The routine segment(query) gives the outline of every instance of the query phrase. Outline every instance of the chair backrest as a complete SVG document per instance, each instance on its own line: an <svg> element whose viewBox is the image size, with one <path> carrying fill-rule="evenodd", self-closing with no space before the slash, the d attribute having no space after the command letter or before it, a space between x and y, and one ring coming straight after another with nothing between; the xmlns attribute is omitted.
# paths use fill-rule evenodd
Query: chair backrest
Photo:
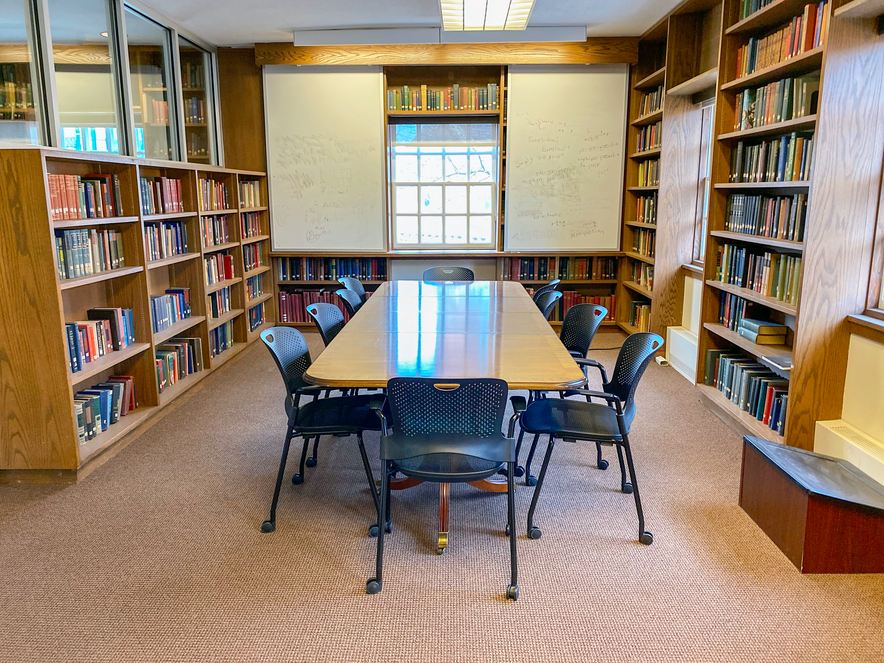
<svg viewBox="0 0 884 663"><path fill-rule="evenodd" d="M545 317L548 319L559 299L563 297L562 293L554 290L550 290L533 299L534 301Z"/></svg>
<svg viewBox="0 0 884 663"><path fill-rule="evenodd" d="M351 317L361 308L363 302L359 295L355 292L345 288L343 288L336 291L338 296L341 298L345 308Z"/></svg>
<svg viewBox="0 0 884 663"><path fill-rule="evenodd" d="M393 426L396 433L410 437L435 434L467 435L481 437L500 436L507 401L508 387L506 381L497 379L392 378L387 385L387 396L391 411Z"/></svg>
<svg viewBox="0 0 884 663"><path fill-rule="evenodd" d="M345 324L344 316L340 309L333 304L327 303L315 303L306 307L307 312L310 314L326 346L330 343L343 328Z"/></svg>
<svg viewBox="0 0 884 663"><path fill-rule="evenodd" d="M344 287L358 294L363 304L367 299L365 290L360 280L350 277L340 277L338 280Z"/></svg>
<svg viewBox="0 0 884 663"><path fill-rule="evenodd" d="M301 331L288 327L272 327L262 332L260 336L274 358L284 381L289 395L297 389L308 384L302 377L311 364L311 359L306 341Z"/></svg>
<svg viewBox="0 0 884 663"><path fill-rule="evenodd" d="M631 422L635 412L634 395L640 379L655 354L664 344L663 338L656 334L645 332L639 332L630 335L622 345L610 381L603 385L603 391L618 397L624 404L624 415L628 426Z"/></svg>
<svg viewBox="0 0 884 663"><path fill-rule="evenodd" d="M561 281L560 279L554 279L548 284L541 287L535 291L533 298L535 302L540 295L549 291L556 290Z"/></svg>
<svg viewBox="0 0 884 663"><path fill-rule="evenodd" d="M592 304L578 304L570 307L565 315L560 336L561 341L569 352L576 351L585 359L594 337L608 312L605 307Z"/></svg>
<svg viewBox="0 0 884 663"><path fill-rule="evenodd" d="M435 267L425 270L423 277L423 281L433 282L444 281L465 281L472 282L475 278L473 271L471 269L463 267Z"/></svg>

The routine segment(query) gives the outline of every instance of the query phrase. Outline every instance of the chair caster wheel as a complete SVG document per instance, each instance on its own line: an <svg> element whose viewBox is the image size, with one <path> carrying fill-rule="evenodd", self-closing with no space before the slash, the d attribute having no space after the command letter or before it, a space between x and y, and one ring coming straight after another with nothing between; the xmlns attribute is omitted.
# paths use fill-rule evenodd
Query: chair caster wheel
<svg viewBox="0 0 884 663"><path fill-rule="evenodd" d="M311 467L312 468L317 466L317 460L311 457L307 459L305 463L307 467Z"/></svg>
<svg viewBox="0 0 884 663"><path fill-rule="evenodd" d="M436 550L436 554L438 555L442 555L446 553L447 549L447 547L437 547Z"/></svg>
<svg viewBox="0 0 884 663"><path fill-rule="evenodd" d="M507 524L505 528L505 534L506 536L510 536L511 532L511 529L509 524Z"/></svg>
<svg viewBox="0 0 884 663"><path fill-rule="evenodd" d="M292 484L295 485L299 485L303 483L303 476L300 474L294 474L292 478Z"/></svg>
<svg viewBox="0 0 884 663"><path fill-rule="evenodd" d="M627 483L623 484L621 488L622 493L627 494L632 494L633 492L633 487L631 483L627 482Z"/></svg>
<svg viewBox="0 0 884 663"><path fill-rule="evenodd" d="M385 533L390 534L393 532L393 528L392 523L391 521L388 521L385 526Z"/></svg>
<svg viewBox="0 0 884 663"><path fill-rule="evenodd" d="M267 520L262 523L261 529L262 533L270 533L275 531L276 527L275 522L270 520Z"/></svg>
<svg viewBox="0 0 884 663"><path fill-rule="evenodd" d="M532 487L537 485L537 479L536 477L532 475L528 475L526 479L525 484Z"/></svg>
<svg viewBox="0 0 884 663"><path fill-rule="evenodd" d="M639 539L640 543L650 546L653 542L653 537L652 533L645 531L641 535Z"/></svg>
<svg viewBox="0 0 884 663"><path fill-rule="evenodd" d="M382 581L379 581L374 578L370 578L366 584L366 593L371 595L372 594L376 594L380 592L382 588Z"/></svg>
<svg viewBox="0 0 884 663"><path fill-rule="evenodd" d="M372 538L377 538L379 533L379 529L377 525L373 525L369 527L368 531L368 535Z"/></svg>
<svg viewBox="0 0 884 663"><path fill-rule="evenodd" d="M525 474L525 470L524 467L520 466L516 466L515 470L514 471L514 476L517 477L521 477Z"/></svg>
<svg viewBox="0 0 884 663"><path fill-rule="evenodd" d="M528 538L535 540L542 538L542 532L540 528L534 526L529 529L528 534Z"/></svg>
<svg viewBox="0 0 884 663"><path fill-rule="evenodd" d="M609 463L607 460L603 459L598 462L597 466L599 470L605 470L609 467Z"/></svg>
<svg viewBox="0 0 884 663"><path fill-rule="evenodd" d="M519 594L519 589L518 585L511 585L507 587L506 596L508 597L506 598L514 601L518 600Z"/></svg>

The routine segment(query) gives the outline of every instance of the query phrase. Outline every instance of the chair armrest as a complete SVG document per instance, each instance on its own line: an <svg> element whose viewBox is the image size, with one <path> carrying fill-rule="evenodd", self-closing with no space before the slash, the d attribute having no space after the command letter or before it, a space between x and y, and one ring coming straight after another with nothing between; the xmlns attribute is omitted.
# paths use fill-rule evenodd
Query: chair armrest
<svg viewBox="0 0 884 663"><path fill-rule="evenodd" d="M622 404L619 398L613 395L597 391L582 389L576 389L572 390L568 390L576 394L592 397L596 397L605 400L609 406L613 406L617 413L618 417L622 417Z"/></svg>
<svg viewBox="0 0 884 663"><path fill-rule="evenodd" d="M518 420L527 407L526 399L522 396L511 396L510 400L512 404L514 412L510 420L508 430L508 437L512 439L514 437L516 420Z"/></svg>
<svg viewBox="0 0 884 663"><path fill-rule="evenodd" d="M579 358L575 358L575 362L579 365L584 367L591 366L597 368L600 372L603 382L607 384L608 380L604 366L602 364L595 360Z"/></svg>
<svg viewBox="0 0 884 663"><path fill-rule="evenodd" d="M390 434L389 425L386 417L383 412L382 407L375 407L377 406L371 408L375 413L378 417L381 423L382 431L382 435L386 436Z"/></svg>

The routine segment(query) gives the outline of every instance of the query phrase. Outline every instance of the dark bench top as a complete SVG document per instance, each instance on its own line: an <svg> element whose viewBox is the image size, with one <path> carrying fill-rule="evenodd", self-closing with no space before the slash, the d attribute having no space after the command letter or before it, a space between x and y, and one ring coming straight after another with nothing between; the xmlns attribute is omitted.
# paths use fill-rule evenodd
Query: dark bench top
<svg viewBox="0 0 884 663"><path fill-rule="evenodd" d="M767 458L777 467L805 489L811 493L837 500L856 504L884 512L884 487L852 464L844 460L776 443L750 436L743 436L744 443L750 445Z"/></svg>

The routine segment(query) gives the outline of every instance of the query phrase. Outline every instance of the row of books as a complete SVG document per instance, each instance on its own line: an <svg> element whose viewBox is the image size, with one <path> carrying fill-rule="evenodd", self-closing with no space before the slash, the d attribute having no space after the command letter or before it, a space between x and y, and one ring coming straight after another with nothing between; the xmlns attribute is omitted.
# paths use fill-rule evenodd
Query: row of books
<svg viewBox="0 0 884 663"><path fill-rule="evenodd" d="M490 83L483 87L462 86L458 84L442 89L432 90L427 85L413 86L406 85L396 88L387 88L387 105L389 111L437 111L460 110L497 110L499 106L499 85L495 83Z"/></svg>
<svg viewBox="0 0 884 663"><path fill-rule="evenodd" d="M208 157L208 138L206 134L202 132L196 132L191 130L187 133L185 147L188 158L201 157Z"/></svg>
<svg viewBox="0 0 884 663"><path fill-rule="evenodd" d="M77 229L55 231L55 239L59 278L63 280L87 276L119 268L125 266L122 235L115 230L107 229Z"/></svg>
<svg viewBox="0 0 884 663"><path fill-rule="evenodd" d="M643 286L652 291L653 289L653 282L654 266L649 264L637 261L632 262L632 270L631 280L639 285Z"/></svg>
<svg viewBox="0 0 884 663"><path fill-rule="evenodd" d="M661 147L662 131L662 120L653 124L640 127L637 134L636 152L641 152L655 149Z"/></svg>
<svg viewBox="0 0 884 663"><path fill-rule="evenodd" d="M652 258L655 256L656 230L636 229L634 227L632 235L632 251L646 257Z"/></svg>
<svg viewBox="0 0 884 663"><path fill-rule="evenodd" d="M779 434L783 433L788 402L788 381L775 374L755 358L735 350L708 349L706 355L706 371L704 377L705 384L715 387L740 409L746 412Z"/></svg>
<svg viewBox="0 0 884 663"><path fill-rule="evenodd" d="M109 376L106 380L74 394L74 406L77 423L78 443L81 446L107 430L109 426L118 422L122 416L126 416L137 408L134 377L126 375Z"/></svg>
<svg viewBox="0 0 884 663"><path fill-rule="evenodd" d="M580 304L592 304L605 307L607 311L604 321L614 321L614 315L615 295L597 296L585 296L576 291L570 290L562 291L562 298L558 301L547 320L561 322L571 307ZM535 288L529 287L525 287L528 294L533 297L535 292Z"/></svg>
<svg viewBox="0 0 884 663"><path fill-rule="evenodd" d="M242 235L243 239L254 237L258 236L262 234L262 227L259 212L241 213L241 221Z"/></svg>
<svg viewBox="0 0 884 663"><path fill-rule="evenodd" d="M649 159L639 163L638 168L638 173L636 186L642 187L659 186L660 168L659 169L660 159Z"/></svg>
<svg viewBox="0 0 884 663"><path fill-rule="evenodd" d="M230 202L228 196L228 189L224 182L206 178L199 178L197 188L199 208L202 211L226 210L231 208Z"/></svg>
<svg viewBox="0 0 884 663"><path fill-rule="evenodd" d="M741 0L739 4L739 16L738 20L742 20L771 4L774 0Z"/></svg>
<svg viewBox="0 0 884 663"><path fill-rule="evenodd" d="M134 323L131 309L113 308L93 308L86 311L87 320L65 323L71 374L83 370L86 364L93 362L111 352L121 350L135 343Z"/></svg>
<svg viewBox="0 0 884 663"><path fill-rule="evenodd" d="M383 258L290 258L277 259L277 276L280 281L332 281L344 276L366 280L376 280L385 281L387 277L387 261Z"/></svg>
<svg viewBox="0 0 884 663"><path fill-rule="evenodd" d="M231 320L209 331L209 342L210 356L215 357L227 350L231 349L234 345L234 336L233 321Z"/></svg>
<svg viewBox="0 0 884 663"><path fill-rule="evenodd" d="M247 180L239 182L240 192L240 207L248 208L261 206L260 182Z"/></svg>
<svg viewBox="0 0 884 663"><path fill-rule="evenodd" d="M756 308L755 304L741 297L728 293L722 293L719 303L719 323L732 331L737 331L743 319L751 316Z"/></svg>
<svg viewBox="0 0 884 663"><path fill-rule="evenodd" d="M49 186L51 215L54 220L73 220L123 216L119 179L116 174L103 174L72 175L49 173L47 177Z"/></svg>
<svg viewBox="0 0 884 663"><path fill-rule="evenodd" d="M181 76L183 88L200 89L204 89L203 66L200 64L196 64L185 62L181 62Z"/></svg>
<svg viewBox="0 0 884 663"><path fill-rule="evenodd" d="M166 177L140 177L140 194L142 214L149 215L167 213L180 213L185 211L182 197L180 180Z"/></svg>
<svg viewBox="0 0 884 663"><path fill-rule="evenodd" d="M814 114L817 110L820 84L820 73L816 73L794 78L786 78L760 87L745 89L736 95L735 103L734 132L765 126Z"/></svg>
<svg viewBox="0 0 884 663"><path fill-rule="evenodd" d="M206 123L206 101L195 96L184 99L184 113L185 123L196 124L201 124Z"/></svg>
<svg viewBox="0 0 884 663"><path fill-rule="evenodd" d="M651 224L655 225L657 220L657 193L653 193L649 195L638 196L636 202L636 222Z"/></svg>
<svg viewBox="0 0 884 663"><path fill-rule="evenodd" d="M812 135L800 135L794 133L763 141L759 143L746 145L743 141L738 141L736 148L732 150L730 176L729 181L737 183L753 183L803 181L809 179L814 141Z"/></svg>
<svg viewBox="0 0 884 663"><path fill-rule="evenodd" d="M647 332L650 328L650 324L651 304L646 300L634 300L630 302L628 318L629 325L641 332Z"/></svg>
<svg viewBox="0 0 884 663"><path fill-rule="evenodd" d="M190 288L170 288L162 295L150 295L150 302L154 333L158 333L191 316Z"/></svg>
<svg viewBox="0 0 884 663"><path fill-rule="evenodd" d="M264 301L258 305L249 309L248 312L248 323L250 332L253 332L265 323L265 312Z"/></svg>
<svg viewBox="0 0 884 663"><path fill-rule="evenodd" d="M221 317L232 310L232 306L231 287L230 285L208 295L209 303L208 309L211 318L216 319Z"/></svg>
<svg viewBox="0 0 884 663"><path fill-rule="evenodd" d="M153 99L145 96L144 103L142 108L144 124L148 126L158 125L164 127L169 127L169 113L167 101L163 100Z"/></svg>
<svg viewBox="0 0 884 663"><path fill-rule="evenodd" d="M31 83L18 77L15 64L0 64L0 112L11 112L15 109L23 110L34 109L34 102ZM19 119L15 117L6 119Z"/></svg>
<svg viewBox="0 0 884 663"><path fill-rule="evenodd" d="M736 194L731 194L728 199L724 230L757 236L802 242L804 237L807 208L807 193L800 193L789 196L771 196Z"/></svg>
<svg viewBox="0 0 884 663"><path fill-rule="evenodd" d="M742 287L796 306L798 301L801 266L802 258L797 256L766 252L762 254L755 253L746 248L730 244L722 244L718 250L716 280Z"/></svg>
<svg viewBox="0 0 884 663"><path fill-rule="evenodd" d="M661 85L652 91L643 93L640 98L638 109L638 116L643 117L662 109L664 97L664 86Z"/></svg>
<svg viewBox="0 0 884 663"><path fill-rule="evenodd" d="M305 323L312 322L312 319L306 311L307 306L320 302L333 304L339 308L344 316L345 321L349 321L349 315L343 305L341 298L332 292L319 290L296 290L292 291L280 291L278 300L280 317L280 322L287 323Z"/></svg>
<svg viewBox="0 0 884 663"><path fill-rule="evenodd" d="M154 261L188 253L188 249L186 225L184 221L165 221L154 223L144 223L144 241L148 261Z"/></svg>
<svg viewBox="0 0 884 663"><path fill-rule="evenodd" d="M822 45L825 39L826 24L828 20L827 1L815 4L806 4L801 15L794 16L791 21L780 29L761 38L750 37L747 44L738 49L736 60L736 79L776 64Z"/></svg>
<svg viewBox="0 0 884 663"><path fill-rule="evenodd" d="M788 327L784 324L770 321L744 317L740 321L737 331L739 335L748 340L759 345L785 345Z"/></svg>
<svg viewBox="0 0 884 663"><path fill-rule="evenodd" d="M242 247L243 252L244 266L245 271L251 271L264 265L263 260L261 244L259 243L252 243Z"/></svg>
<svg viewBox="0 0 884 663"><path fill-rule="evenodd" d="M206 278L206 285L212 285L219 282L235 278L233 267L233 257L225 252L218 252L205 257L204 259Z"/></svg>
<svg viewBox="0 0 884 663"><path fill-rule="evenodd" d="M230 239L227 215L214 215L201 217L201 226L202 238L204 247L210 247L229 243Z"/></svg>
<svg viewBox="0 0 884 663"><path fill-rule="evenodd" d="M155 362L157 371L158 387L159 393L163 393L167 389L175 384L180 380L203 370L202 340L197 337L190 338L174 338L156 347Z"/></svg>
<svg viewBox="0 0 884 663"><path fill-rule="evenodd" d="M563 281L576 280L616 280L617 259L613 257L535 257L533 258L506 258L510 263L504 265L503 276L505 280L548 280L559 279Z"/></svg>
<svg viewBox="0 0 884 663"><path fill-rule="evenodd" d="M259 274L248 278L245 282L245 288L247 300L252 300L263 295L262 280L263 275Z"/></svg>

